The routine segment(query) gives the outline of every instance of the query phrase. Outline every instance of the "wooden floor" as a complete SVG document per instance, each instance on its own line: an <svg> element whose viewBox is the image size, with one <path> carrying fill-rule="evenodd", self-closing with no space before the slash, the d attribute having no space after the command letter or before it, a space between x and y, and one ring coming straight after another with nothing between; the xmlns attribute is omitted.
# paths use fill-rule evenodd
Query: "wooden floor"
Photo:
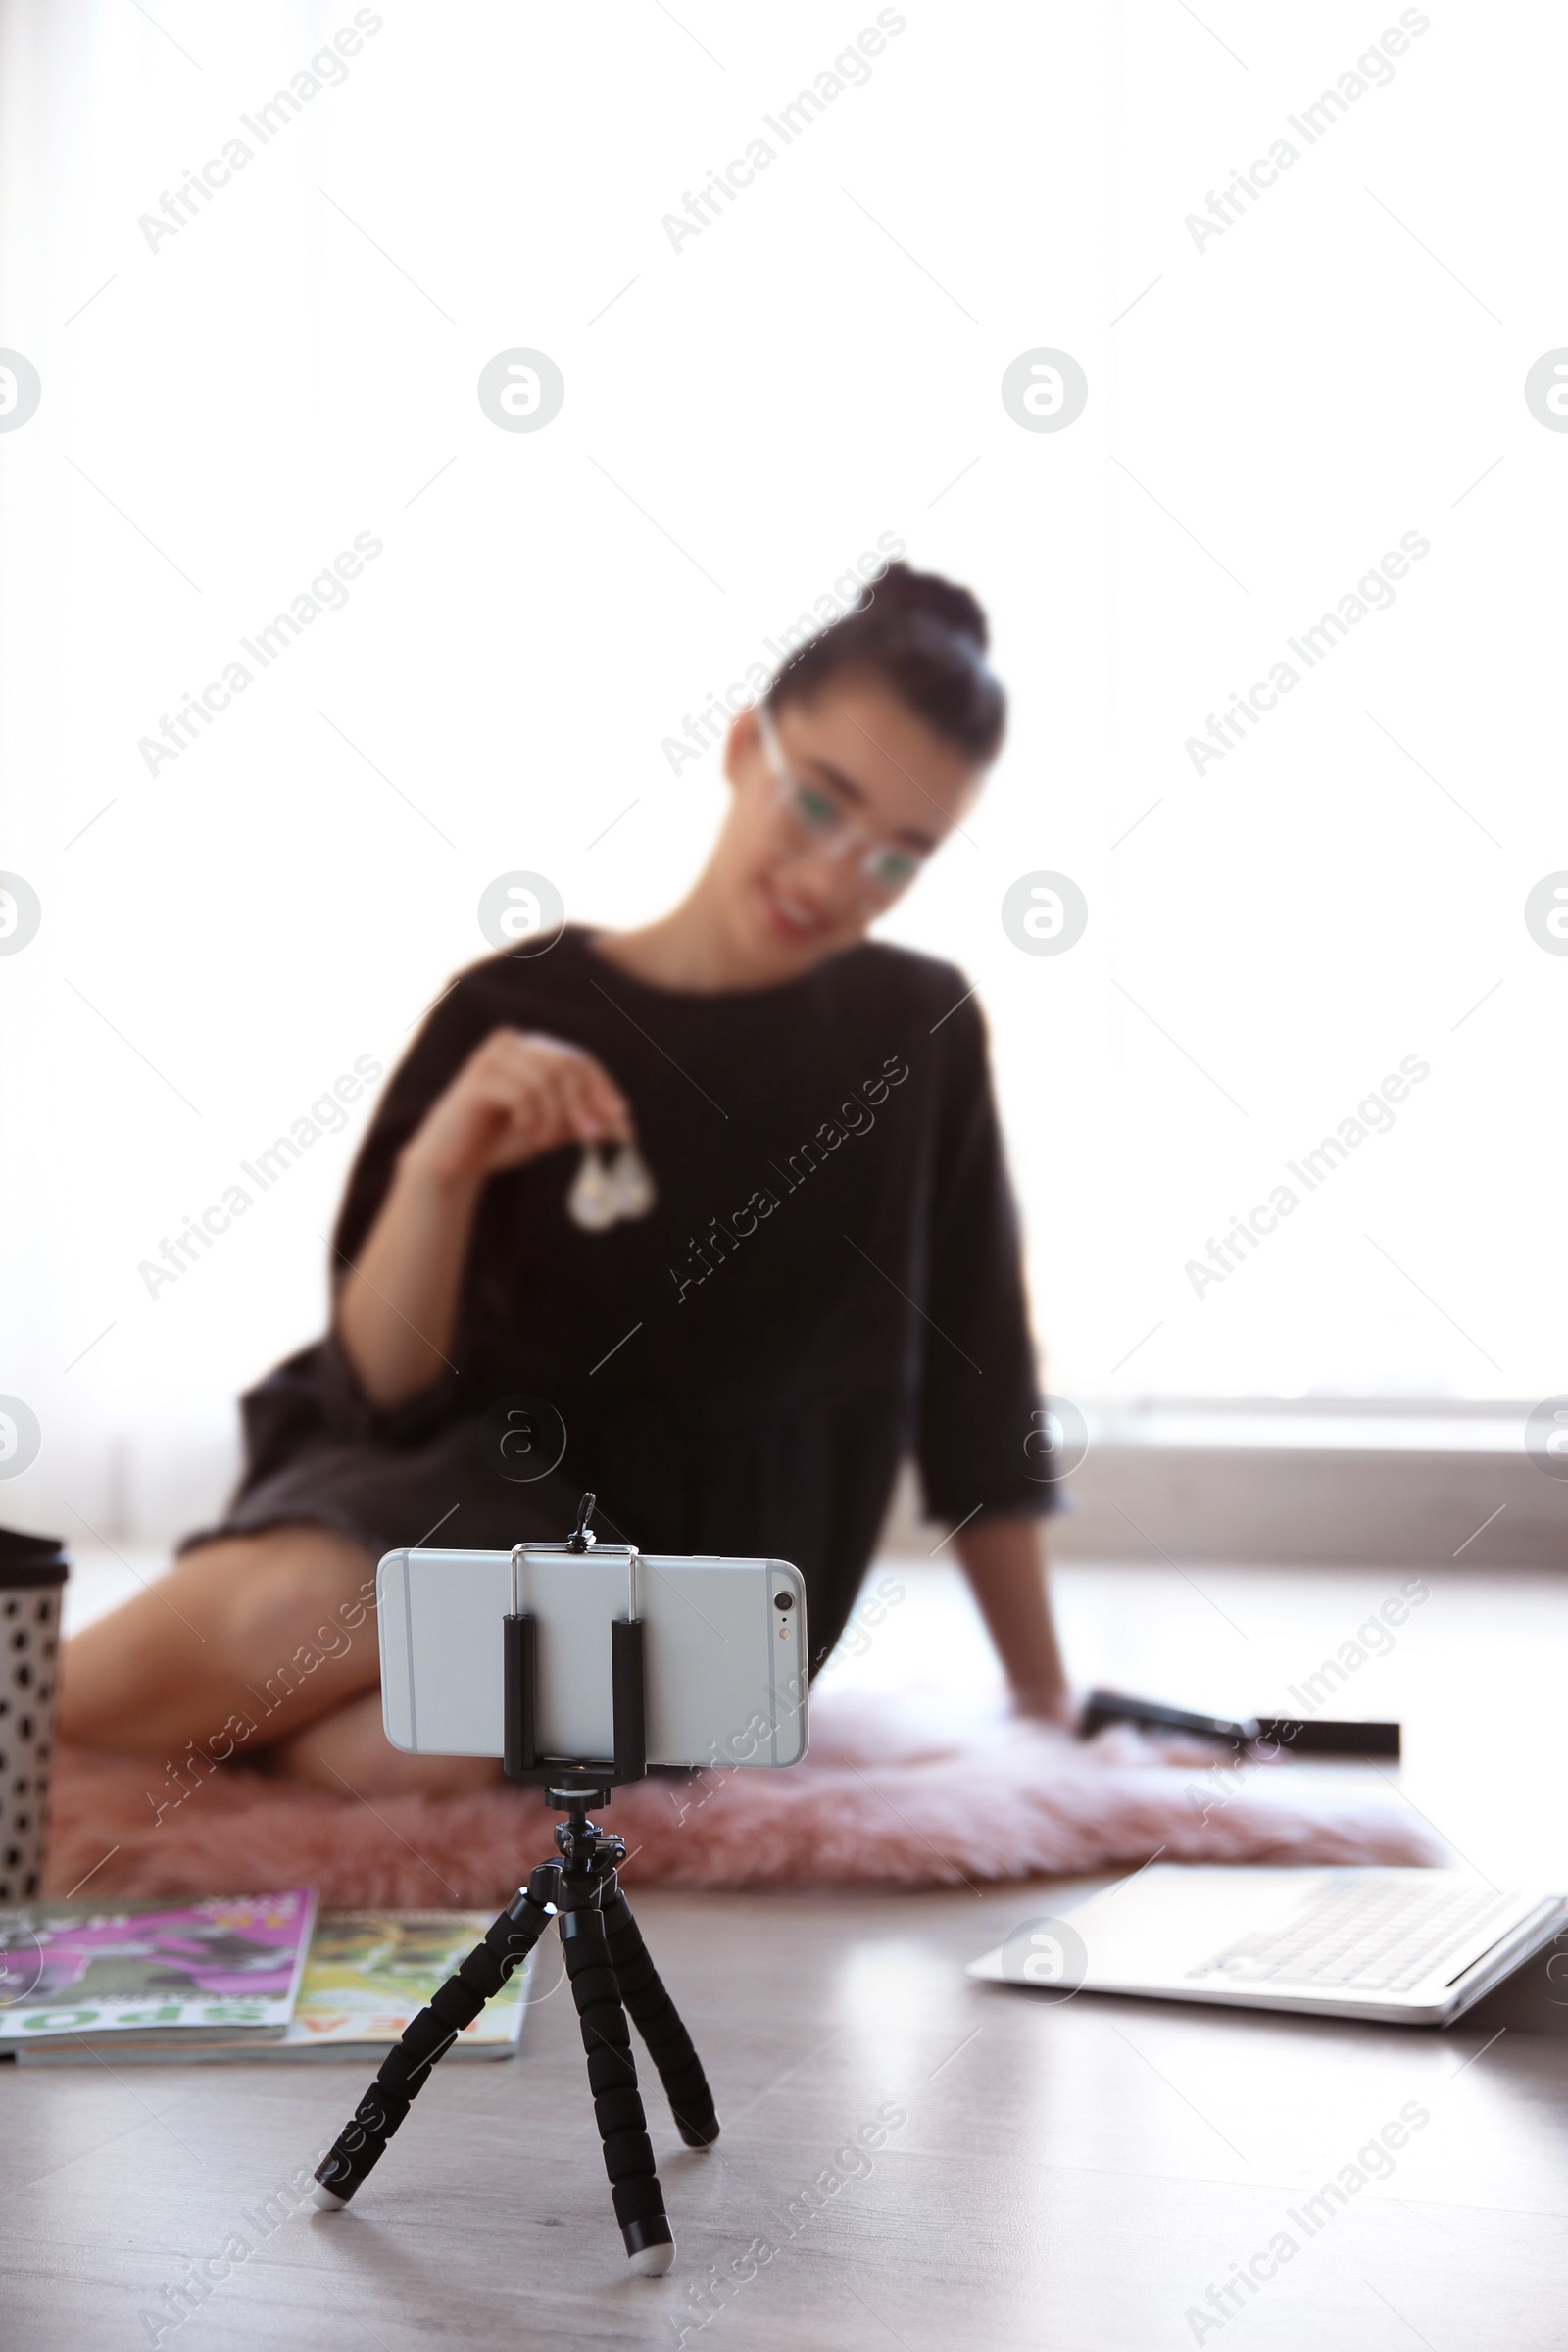
<svg viewBox="0 0 1568 2352"><path fill-rule="evenodd" d="M1083 1892L1059 1885L972 1895L635 1896L642 1927L708 2065L725 2128L712 2152L682 2150L653 2090L656 2144L681 2255L664 2280L627 2279L603 2175L574 2018L549 1948L520 2062L440 2069L353 2208L333 2217L282 2210L360 2094L366 2070L331 2065L0 2072L0 2342L21 2352L86 2352L150 2343L302 2352L328 2346L572 2345L1016 2352L1149 2352L1200 2342L1299 2352L1546 2352L1568 2341L1568 2037L1534 2032L1505 1998L1446 2034L1076 1997L1060 2005L964 1980L961 1965L1015 1924ZM1568 1600L1553 1582L1451 1571L1433 1578L1433 1599L1358 1708L1404 1715L1412 1753L1399 1785L1488 1870L1566 1857L1558 1699L1568 1659ZM1266 1679L1335 1641L1397 1576L1296 1578L1210 1569L1196 1602L1177 1571L1084 1571L1064 1581L1064 1616L1085 1680L1120 1654L1146 1687L1235 1705L1274 1703ZM1384 2177L1310 2232L1296 2216L1391 2120L1425 2115ZM959 1605L931 1571L864 1671L892 1674ZM1220 2290L1284 2233L1298 2248L1254 2292ZM1201 1615L1212 1601L1252 1650L1246 1689ZM962 1637L953 1671L979 1673L984 1654ZM1540 2000L1535 2023L1555 2029L1568 2010Z"/></svg>

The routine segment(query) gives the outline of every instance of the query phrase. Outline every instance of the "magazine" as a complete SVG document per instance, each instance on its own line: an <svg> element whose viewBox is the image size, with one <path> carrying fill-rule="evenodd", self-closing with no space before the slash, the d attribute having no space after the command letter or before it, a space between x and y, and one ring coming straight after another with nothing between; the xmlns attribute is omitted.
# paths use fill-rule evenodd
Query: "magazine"
<svg viewBox="0 0 1568 2352"><path fill-rule="evenodd" d="M244 2044L282 2040L293 2013L317 1909L314 1888L297 1888L243 1897L210 1898L187 1904L59 1902L0 1912L0 2048L67 2041L78 2047L129 2046L138 2036L176 2040L181 2047L220 2041Z"/></svg>
<svg viewBox="0 0 1568 2352"><path fill-rule="evenodd" d="M379 2061L492 1924L490 1912L387 1911L319 1913L287 2023L266 2034L217 2027L193 2032L171 2021L122 2034L113 2043L114 2062L249 2059ZM514 2057L518 2051L533 1953L453 2043L446 2057ZM69 2027L32 2035L23 2030L0 2043L0 2052L29 2063L91 2063L107 2044L96 2036ZM36 1906L27 1916L38 1926L48 1907Z"/></svg>
<svg viewBox="0 0 1568 2352"><path fill-rule="evenodd" d="M283 2041L264 2053L269 2056L374 2057L385 2052L484 1935L494 1915L486 1912L357 1912L325 1913L318 1921L294 2014ZM518 2047L533 1953L456 2039L443 2063L457 2056L512 2056Z"/></svg>

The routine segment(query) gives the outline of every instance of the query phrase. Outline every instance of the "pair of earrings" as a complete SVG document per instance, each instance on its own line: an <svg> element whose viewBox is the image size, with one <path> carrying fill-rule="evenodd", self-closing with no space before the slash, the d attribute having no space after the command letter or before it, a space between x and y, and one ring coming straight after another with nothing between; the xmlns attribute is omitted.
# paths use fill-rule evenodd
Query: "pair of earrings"
<svg viewBox="0 0 1568 2352"><path fill-rule="evenodd" d="M619 1148L612 1162L607 1167L596 1145L585 1146L582 1161L567 1197L567 1211L571 1221L583 1231L604 1232L622 1219L641 1218L653 1208L657 1196L653 1178L635 1147L628 1143Z"/></svg>

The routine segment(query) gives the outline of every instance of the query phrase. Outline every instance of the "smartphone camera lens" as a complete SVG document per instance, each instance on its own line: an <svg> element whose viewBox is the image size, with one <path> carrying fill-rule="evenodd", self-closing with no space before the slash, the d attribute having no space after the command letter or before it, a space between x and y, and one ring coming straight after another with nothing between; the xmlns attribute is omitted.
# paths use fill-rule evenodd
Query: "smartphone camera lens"
<svg viewBox="0 0 1568 2352"><path fill-rule="evenodd" d="M786 1591L777 1592L773 1595L775 1607L781 1611L786 1612L794 1606L794 1597L792 1593Z"/></svg>

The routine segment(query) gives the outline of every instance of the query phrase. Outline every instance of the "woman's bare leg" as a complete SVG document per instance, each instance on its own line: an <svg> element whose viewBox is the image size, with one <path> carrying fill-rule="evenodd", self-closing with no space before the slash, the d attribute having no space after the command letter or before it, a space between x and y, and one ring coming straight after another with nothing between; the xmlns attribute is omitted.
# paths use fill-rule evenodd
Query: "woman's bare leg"
<svg viewBox="0 0 1568 2352"><path fill-rule="evenodd" d="M191 1751L215 1762L266 1752L270 1771L316 1787L364 1796L455 1793L499 1783L500 1766L485 1759L408 1755L390 1745L381 1727L373 1558L368 1551L325 1528L301 1525L218 1541L183 1554L164 1577L66 1644L61 1682L60 1737L70 1741L162 1760L167 1767L190 1769Z"/></svg>
<svg viewBox="0 0 1568 2352"><path fill-rule="evenodd" d="M319 1718L270 1750L266 1767L278 1775L341 1794L350 1793L371 1798L411 1794L448 1795L503 1784L501 1763L487 1758L410 1754L393 1747L384 1735L379 1692L374 1690Z"/></svg>
<svg viewBox="0 0 1568 2352"><path fill-rule="evenodd" d="M181 1555L163 1578L67 1642L61 1667L61 1738L94 1747L176 1761L191 1747L220 1760L290 1740L308 1724L375 1689L379 1680L373 1560L368 1551L321 1526L297 1526L217 1541Z"/></svg>

